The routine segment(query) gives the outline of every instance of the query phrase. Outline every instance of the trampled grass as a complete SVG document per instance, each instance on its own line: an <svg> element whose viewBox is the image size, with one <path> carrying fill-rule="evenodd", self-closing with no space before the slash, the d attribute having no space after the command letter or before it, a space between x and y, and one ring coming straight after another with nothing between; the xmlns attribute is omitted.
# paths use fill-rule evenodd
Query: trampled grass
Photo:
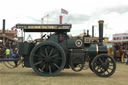
<svg viewBox="0 0 128 85"><path fill-rule="evenodd" d="M120 64L122 63L117 63L117 68L115 74L108 78L103 78L96 76L93 72L92 73L90 69L81 71L82 72L74 72L70 69L63 70L58 76L52 77L42 77L38 75L34 72L33 71L31 68L24 68L21 66L20 66L17 68L13 69L9 69L5 67L1 62L0 65L0 85L128 85L128 65Z"/></svg>

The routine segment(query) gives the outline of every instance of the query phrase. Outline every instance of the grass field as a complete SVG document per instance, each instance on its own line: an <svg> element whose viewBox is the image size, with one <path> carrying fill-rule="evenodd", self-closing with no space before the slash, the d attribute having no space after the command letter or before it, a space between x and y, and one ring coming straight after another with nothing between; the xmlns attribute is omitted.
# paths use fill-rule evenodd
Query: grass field
<svg viewBox="0 0 128 85"><path fill-rule="evenodd" d="M39 76L34 72L33 71L31 68L24 68L20 66L20 67L13 69L9 69L5 67L1 62L0 64L0 85L128 85L128 65L120 64L122 63L117 63L117 68L115 74L108 78L103 78L96 76L92 71L91 73L90 69L81 71L82 72L74 72L70 69L64 70L57 76L53 77L43 77Z"/></svg>

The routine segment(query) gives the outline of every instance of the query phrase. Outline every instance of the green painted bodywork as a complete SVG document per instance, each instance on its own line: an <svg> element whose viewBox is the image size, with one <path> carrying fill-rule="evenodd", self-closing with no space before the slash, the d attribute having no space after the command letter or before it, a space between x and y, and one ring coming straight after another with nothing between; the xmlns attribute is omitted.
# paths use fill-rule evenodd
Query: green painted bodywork
<svg viewBox="0 0 128 85"><path fill-rule="evenodd" d="M65 53L66 57L66 64L68 68L70 63L70 59L71 55L69 54L73 53L80 54L80 53L84 55L82 55L83 58L84 59L88 57L93 58L98 54L98 49L96 47L99 45L91 43L87 44L85 44L83 40L79 38L71 39L69 37L66 32L57 32L51 35L50 36L46 41L50 41L49 42L51 41L56 43L62 47ZM28 43L22 43L20 46L20 54L21 54L26 57L26 56L30 57L30 54L32 50L34 50L33 48L37 46L37 45L32 44ZM76 43L74 43L78 40L82 41L82 45L80 47L76 46ZM74 49L78 50L74 52L71 51ZM60 42L60 35L62 39ZM78 57L81 56L81 55L78 56L77 54ZM29 59L28 57L27 61ZM25 62L27 62L26 60ZM81 51L82 50L84 51Z"/></svg>
<svg viewBox="0 0 128 85"><path fill-rule="evenodd" d="M86 55L90 57L95 57L97 55L96 48L96 44L89 44L91 45L87 45L84 47L85 55Z"/></svg>

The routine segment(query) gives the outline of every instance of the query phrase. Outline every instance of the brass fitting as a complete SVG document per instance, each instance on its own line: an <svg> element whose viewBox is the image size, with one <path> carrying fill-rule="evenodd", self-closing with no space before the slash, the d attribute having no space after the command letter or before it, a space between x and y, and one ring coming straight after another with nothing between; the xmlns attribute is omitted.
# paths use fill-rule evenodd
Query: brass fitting
<svg viewBox="0 0 128 85"><path fill-rule="evenodd" d="M98 22L99 24L103 24L105 22L103 20L99 20Z"/></svg>

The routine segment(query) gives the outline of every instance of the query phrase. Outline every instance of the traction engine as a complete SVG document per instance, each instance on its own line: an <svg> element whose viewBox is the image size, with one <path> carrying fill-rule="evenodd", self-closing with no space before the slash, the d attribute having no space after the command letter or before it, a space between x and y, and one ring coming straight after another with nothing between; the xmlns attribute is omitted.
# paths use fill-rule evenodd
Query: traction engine
<svg viewBox="0 0 128 85"><path fill-rule="evenodd" d="M16 24L16 28L18 29L22 29L24 32L44 32L42 33L50 32L50 35L43 35L40 40L36 41L28 42L25 41L20 43L19 51L20 55L24 58L24 66L26 67L30 67L38 74L42 76L54 76L60 73L63 69L67 69L71 68L73 71L78 72L84 69L85 65L85 63L89 62L89 66L92 72L97 73L95 74L101 77L108 77L112 75L115 72L116 66L115 60L110 56L107 53L107 48L103 43L103 25L104 21L100 20L99 23L99 41L96 43L94 43L89 34L89 30L81 39L80 37L74 38L70 38L72 37L68 36L67 32L71 32L70 31L72 25L70 24Z"/></svg>

